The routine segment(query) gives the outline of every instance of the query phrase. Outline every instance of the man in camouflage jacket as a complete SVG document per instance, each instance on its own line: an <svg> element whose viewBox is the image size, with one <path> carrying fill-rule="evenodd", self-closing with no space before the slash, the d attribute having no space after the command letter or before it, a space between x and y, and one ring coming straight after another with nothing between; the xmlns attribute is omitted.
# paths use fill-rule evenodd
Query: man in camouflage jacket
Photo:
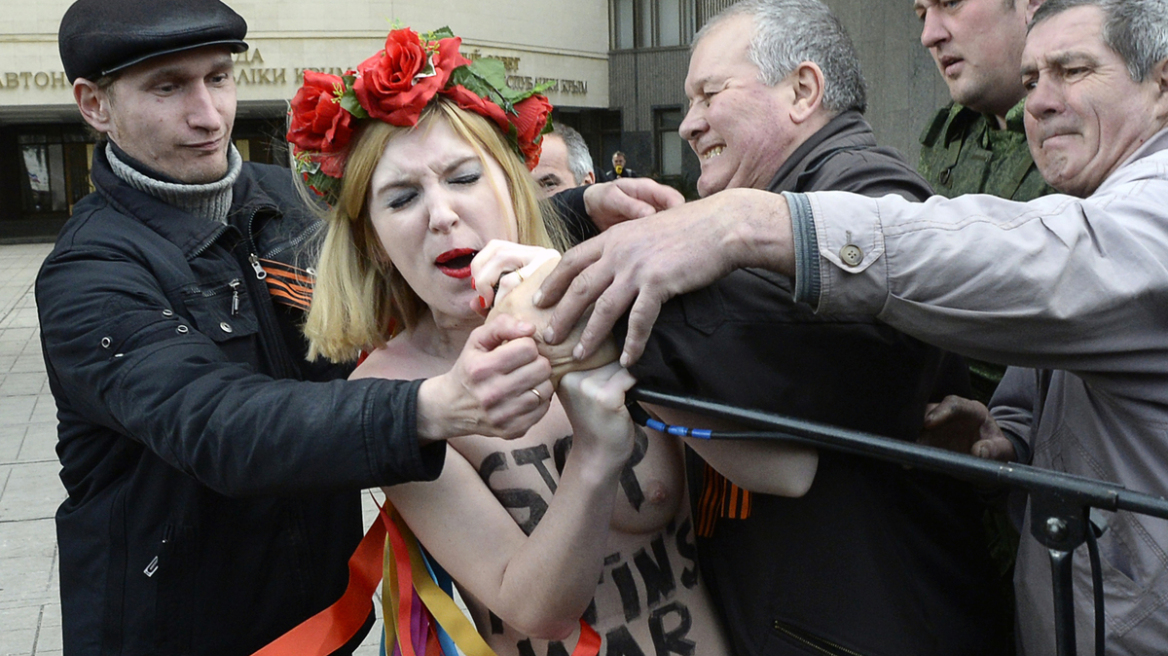
<svg viewBox="0 0 1168 656"><path fill-rule="evenodd" d="M950 198L968 193L984 193L1023 202L1054 192L1036 169L1027 144L1023 122L1023 89L1020 73L1022 47L1025 42L1027 22L1043 0L966 0L956 3L944 3L937 0L914 0L914 9L922 22L921 43L928 49L949 89L953 102L939 110L922 134L918 170L937 193ZM975 398L987 404L1005 370L1004 366L970 359L971 380Z"/></svg>

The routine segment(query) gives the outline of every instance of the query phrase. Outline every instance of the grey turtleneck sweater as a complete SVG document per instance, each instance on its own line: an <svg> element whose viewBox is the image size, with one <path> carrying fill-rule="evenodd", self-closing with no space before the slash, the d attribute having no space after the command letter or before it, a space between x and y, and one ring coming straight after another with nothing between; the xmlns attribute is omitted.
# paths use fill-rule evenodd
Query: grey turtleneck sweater
<svg viewBox="0 0 1168 656"><path fill-rule="evenodd" d="M106 145L106 154L114 173L132 187L153 196L190 214L225 224L232 200L232 187L242 169L242 158L233 144L228 148L228 171L220 181L204 184L186 184L161 180L140 170L133 161L127 162L120 158L118 149L111 143Z"/></svg>

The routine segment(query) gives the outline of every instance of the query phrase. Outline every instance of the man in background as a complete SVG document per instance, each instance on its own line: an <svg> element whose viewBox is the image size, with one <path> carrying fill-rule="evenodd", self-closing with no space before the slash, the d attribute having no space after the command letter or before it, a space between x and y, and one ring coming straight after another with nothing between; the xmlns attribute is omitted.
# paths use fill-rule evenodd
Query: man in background
<svg viewBox="0 0 1168 656"><path fill-rule="evenodd" d="M612 156L612 160L613 168L605 172L604 177L604 181L613 181L622 178L635 178L639 175L634 171L626 166L626 155L621 151L615 151Z"/></svg>
<svg viewBox="0 0 1168 656"><path fill-rule="evenodd" d="M921 43L927 48L948 88L953 102L938 111L921 136L919 170L937 193L950 198L967 193L985 193L1022 202L1054 192L1036 168L1027 145L1023 116L1025 90L1021 82L1020 68L1028 21L1043 0L913 0L914 11L922 22ZM974 399L988 403L1006 368L1002 365L973 360L969 362Z"/></svg>
<svg viewBox="0 0 1168 656"><path fill-rule="evenodd" d="M556 123L552 132L544 135L541 143L542 151L539 162L532 173L545 198L567 189L594 183L595 177L590 152L581 134L570 126Z"/></svg>

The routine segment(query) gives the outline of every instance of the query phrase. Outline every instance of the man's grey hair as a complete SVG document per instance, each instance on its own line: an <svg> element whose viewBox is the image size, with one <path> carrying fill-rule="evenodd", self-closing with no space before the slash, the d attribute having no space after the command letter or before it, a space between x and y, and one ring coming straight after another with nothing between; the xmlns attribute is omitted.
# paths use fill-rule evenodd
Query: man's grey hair
<svg viewBox="0 0 1168 656"><path fill-rule="evenodd" d="M584 139L580 133L572 127L558 123L553 125L553 134L557 135L564 141L567 152L568 166L573 175L576 185L581 185L589 172L593 172L593 166L591 154Z"/></svg>
<svg viewBox="0 0 1168 656"><path fill-rule="evenodd" d="M727 19L744 15L752 18L754 31L749 48L749 58L760 70L760 81L769 86L779 84L805 60L819 65L825 79L823 107L835 113L853 110L863 113L867 107L865 84L853 43L839 20L821 0L744 0L730 6L710 20L695 36L694 45L719 24Z"/></svg>
<svg viewBox="0 0 1168 656"><path fill-rule="evenodd" d="M1029 29L1044 20L1070 9L1083 6L1095 6L1100 8L1104 15L1102 38L1104 44L1119 54L1126 64L1131 80L1142 83L1158 62L1168 59L1168 0L1046 0L1034 14Z"/></svg>

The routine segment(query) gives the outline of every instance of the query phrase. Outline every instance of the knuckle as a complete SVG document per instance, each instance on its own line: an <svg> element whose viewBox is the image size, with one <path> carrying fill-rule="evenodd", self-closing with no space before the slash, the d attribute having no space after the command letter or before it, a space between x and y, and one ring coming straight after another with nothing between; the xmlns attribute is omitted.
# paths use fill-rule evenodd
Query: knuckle
<svg viewBox="0 0 1168 656"><path fill-rule="evenodd" d="M620 311L619 301L610 294L602 294L595 302L594 313L602 316L606 316Z"/></svg>
<svg viewBox="0 0 1168 656"><path fill-rule="evenodd" d="M537 361L538 367L537 373L540 375L541 380L545 380L551 377L552 371L552 367L550 362L547 358L539 357Z"/></svg>
<svg viewBox="0 0 1168 656"><path fill-rule="evenodd" d="M582 296L587 294L591 286L591 274L587 271L582 271L573 279L569 286L569 291L573 294Z"/></svg>

